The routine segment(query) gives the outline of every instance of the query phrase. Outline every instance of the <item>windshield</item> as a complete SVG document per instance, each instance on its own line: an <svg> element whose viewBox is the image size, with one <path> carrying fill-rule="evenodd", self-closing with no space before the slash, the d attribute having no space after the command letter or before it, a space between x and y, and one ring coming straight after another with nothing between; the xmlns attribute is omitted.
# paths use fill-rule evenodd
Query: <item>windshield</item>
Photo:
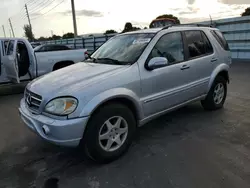
<svg viewBox="0 0 250 188"><path fill-rule="evenodd" d="M91 55L90 59L98 63L112 63L119 64L123 65L132 64L137 61L147 45L154 36L156 34L152 33L139 33L135 34L128 34L117 36L111 39L104 44L95 52Z"/></svg>

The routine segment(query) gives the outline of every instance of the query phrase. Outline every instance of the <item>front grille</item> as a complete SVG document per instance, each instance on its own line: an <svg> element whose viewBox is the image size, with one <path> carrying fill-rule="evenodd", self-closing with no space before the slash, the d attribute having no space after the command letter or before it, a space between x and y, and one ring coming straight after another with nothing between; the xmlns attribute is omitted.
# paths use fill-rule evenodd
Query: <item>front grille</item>
<svg viewBox="0 0 250 188"><path fill-rule="evenodd" d="M25 94L25 99L26 103L31 110L35 112L38 112L39 110L40 105L42 101L42 97L41 96L30 91L26 89Z"/></svg>

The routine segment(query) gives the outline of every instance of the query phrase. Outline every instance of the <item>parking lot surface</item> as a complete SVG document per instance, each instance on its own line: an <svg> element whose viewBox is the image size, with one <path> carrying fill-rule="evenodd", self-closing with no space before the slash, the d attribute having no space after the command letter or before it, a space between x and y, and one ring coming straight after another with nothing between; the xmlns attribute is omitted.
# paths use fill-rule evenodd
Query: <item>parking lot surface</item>
<svg viewBox="0 0 250 188"><path fill-rule="evenodd" d="M18 188L41 187L45 180L54 177L59 179L59 188L159 188L250 188L250 63L235 62L232 67L230 76L231 82L228 88L228 96L224 108L218 111L210 112L204 111L199 103L195 103L159 118L139 129L137 137L129 151L120 159L107 165L98 165L82 159L74 149L62 148L47 143L28 130L19 117L18 110L19 102L23 94L5 95L9 93L21 93L23 88L19 86L4 87L0 91L0 129L0 187Z"/></svg>

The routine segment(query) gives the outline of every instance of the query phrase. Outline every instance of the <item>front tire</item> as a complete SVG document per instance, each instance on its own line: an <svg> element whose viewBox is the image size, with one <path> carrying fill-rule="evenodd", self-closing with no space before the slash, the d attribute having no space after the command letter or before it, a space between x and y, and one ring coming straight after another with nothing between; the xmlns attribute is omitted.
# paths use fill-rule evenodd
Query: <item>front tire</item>
<svg viewBox="0 0 250 188"><path fill-rule="evenodd" d="M85 154L88 158L100 163L107 163L117 159L124 153L127 151L132 142L135 133L136 127L136 122L135 118L133 114L129 108L121 104L117 103L111 103L102 107L95 112L88 123L86 130L81 143L81 149L83 149Z"/></svg>
<svg viewBox="0 0 250 188"><path fill-rule="evenodd" d="M207 110L214 110L221 109L223 106L226 99L227 93L227 82L224 77L220 76L217 76L208 94L205 99L206 100L201 101L201 103L204 109Z"/></svg>

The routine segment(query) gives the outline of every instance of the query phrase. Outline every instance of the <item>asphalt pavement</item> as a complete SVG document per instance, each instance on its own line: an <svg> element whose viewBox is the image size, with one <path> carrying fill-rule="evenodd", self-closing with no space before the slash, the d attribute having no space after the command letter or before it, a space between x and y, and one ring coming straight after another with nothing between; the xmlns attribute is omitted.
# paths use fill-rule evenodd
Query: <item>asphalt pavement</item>
<svg viewBox="0 0 250 188"><path fill-rule="evenodd" d="M204 111L199 103L195 103L159 118L138 129L137 137L129 151L120 159L107 165L98 165L82 159L76 150L54 146L42 140L28 129L21 120L18 113L18 108L24 86L8 86L0 89L0 188L19 188L42 187L45 181L51 178L57 178L59 182L59 188L250 188L250 182L250 67L250 62L241 63L235 62L232 67L230 75L231 81L228 87L228 96L224 108L213 112Z"/></svg>

